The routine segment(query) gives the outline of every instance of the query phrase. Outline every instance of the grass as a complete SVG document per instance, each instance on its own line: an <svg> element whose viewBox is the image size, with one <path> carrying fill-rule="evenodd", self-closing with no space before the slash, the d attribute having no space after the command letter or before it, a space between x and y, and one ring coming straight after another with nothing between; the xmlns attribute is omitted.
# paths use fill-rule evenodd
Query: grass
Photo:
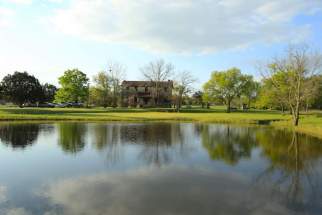
<svg viewBox="0 0 322 215"><path fill-rule="evenodd" d="M322 138L322 113L317 111L301 115L300 126L294 128L291 123L291 116L287 114L282 114L277 111L270 111L252 110L245 112L240 112L224 113L224 107L219 106L211 109L191 108L182 109L180 113L173 112L173 109L167 108L136 109L120 108L96 108L92 109L78 108L28 108L0 107L0 121L20 121L41 120L54 121L58 120L89 121L121 121L130 122L137 121L141 122L150 121L181 121L217 123L255 124L264 124L271 121L273 126L294 129L298 131Z"/></svg>

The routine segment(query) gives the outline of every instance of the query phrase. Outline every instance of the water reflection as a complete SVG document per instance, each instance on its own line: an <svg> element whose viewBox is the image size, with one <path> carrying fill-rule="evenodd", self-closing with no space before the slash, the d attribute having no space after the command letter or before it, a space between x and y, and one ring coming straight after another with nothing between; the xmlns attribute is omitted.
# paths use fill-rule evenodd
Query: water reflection
<svg viewBox="0 0 322 215"><path fill-rule="evenodd" d="M312 210L322 210L321 199L321 178L318 171L321 163L322 149L321 141L316 138L311 137L294 132L292 133L285 131L275 131L273 132L258 132L257 135L258 141L262 149L262 155L269 160L269 164L263 173L259 174L257 180L259 184L273 184L274 188L272 192L276 192L284 197L289 205L297 210L304 210L309 204Z"/></svg>
<svg viewBox="0 0 322 215"><path fill-rule="evenodd" d="M63 180L50 184L43 190L42 195L50 201L52 205L59 205L61 208L60 214L64 215L81 214L110 214L127 215L131 214L146 215L181 214L190 215L201 214L205 215L220 214L287 214L292 212L288 209L279 201L266 201L267 197L264 189L259 192L249 192L248 180L240 174L232 173L225 173L209 171L204 169L167 167L162 169L153 169L145 168L133 171L122 173L100 174Z"/></svg>
<svg viewBox="0 0 322 215"><path fill-rule="evenodd" d="M122 147L120 139L121 134L120 129L121 129L121 125L117 124L105 124L99 123L97 124L91 125L90 129L90 133L93 134L93 138L92 143L94 145L95 149L106 154L105 156L108 163L111 164L115 164L121 161L123 155L124 147Z"/></svg>
<svg viewBox="0 0 322 215"><path fill-rule="evenodd" d="M59 125L58 123L59 137L58 144L59 144L64 152L75 154L83 150L85 146L85 138L87 130L87 125L83 123L60 123Z"/></svg>
<svg viewBox="0 0 322 215"><path fill-rule="evenodd" d="M193 141L192 134L187 132L188 126L189 125L169 123L161 123L155 124L97 124L92 127L92 133L94 133L94 144L96 149L100 151L107 151L107 159L114 163L120 161L122 158L122 151L127 147L132 145L137 147L139 149L139 153L138 157L146 162L146 163L160 166L168 163L178 156L183 157L187 156L191 150L189 142ZM192 130L194 128L190 126Z"/></svg>
<svg viewBox="0 0 322 215"><path fill-rule="evenodd" d="M0 139L2 144L17 145L12 143L21 142L34 144L27 153L7 147L0 151L0 170L2 174L0 180L0 214L24 213L29 215L120 214L156 214L319 214L322 210L322 140L284 130L276 130L269 127L246 127L227 125L180 123L142 123L134 124L112 123L59 123L51 125L21 124L0 125ZM109 165L105 165L106 160Z"/></svg>
<svg viewBox="0 0 322 215"><path fill-rule="evenodd" d="M256 134L254 131L255 128L242 127L240 128L229 125L220 125L216 126L210 125L203 125L202 130L202 144L208 152L210 158L214 160L222 160L228 164L234 165L238 163L240 159L245 158L250 158L252 149L256 146Z"/></svg>
<svg viewBox="0 0 322 215"><path fill-rule="evenodd" d="M27 146L31 146L36 140L38 136L40 129L40 125L38 124L23 124L18 123L14 124L0 124L0 141L5 144L13 148L18 148L23 149L27 147Z"/></svg>

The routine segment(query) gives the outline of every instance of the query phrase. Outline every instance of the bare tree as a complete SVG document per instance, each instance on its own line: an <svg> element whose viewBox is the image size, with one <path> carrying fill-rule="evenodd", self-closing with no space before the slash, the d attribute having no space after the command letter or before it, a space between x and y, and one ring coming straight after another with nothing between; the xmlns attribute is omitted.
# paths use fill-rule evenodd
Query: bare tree
<svg viewBox="0 0 322 215"><path fill-rule="evenodd" d="M293 121L293 125L297 126L299 122L300 109L305 101L307 95L306 91L307 92L310 87L310 85L306 83L315 75L321 72L322 61L322 57L319 53L315 53L310 50L308 46L291 46L287 51L286 56L279 58L275 58L268 66L268 70L274 87L281 92L285 92L285 99L290 109L292 115Z"/></svg>
<svg viewBox="0 0 322 215"><path fill-rule="evenodd" d="M113 107L117 107L119 98L120 98L121 92L121 84L122 80L124 80L126 74L126 70L125 66L119 63L115 63L115 62L109 64L109 71L108 71L110 83L111 91L112 105Z"/></svg>
<svg viewBox="0 0 322 215"><path fill-rule="evenodd" d="M179 111L182 105L183 97L185 95L191 92L192 90L192 85L197 81L189 71L183 71L179 73L178 72L176 79L174 89L175 89L176 97L176 111Z"/></svg>
<svg viewBox="0 0 322 215"><path fill-rule="evenodd" d="M153 99L158 106L160 103L160 93L162 85L161 86L160 82L166 81L172 77L174 73L174 68L173 64L169 63L167 63L162 59L156 60L158 61L148 63L148 64L141 68L141 71L145 79L146 79L152 82L154 86Z"/></svg>

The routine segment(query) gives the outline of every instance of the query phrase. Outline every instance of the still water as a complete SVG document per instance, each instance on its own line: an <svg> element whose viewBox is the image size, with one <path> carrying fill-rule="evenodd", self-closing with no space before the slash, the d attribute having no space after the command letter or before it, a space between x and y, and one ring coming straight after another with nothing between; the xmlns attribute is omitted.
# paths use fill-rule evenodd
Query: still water
<svg viewBox="0 0 322 215"><path fill-rule="evenodd" d="M229 125L181 123L144 123L140 124L110 123L64 123L42 124L0 123L0 215L7 215L123 215L134 214L141 215L240 214L322 214L322 141L312 137L283 130L276 130L268 126L254 127L242 127Z"/></svg>

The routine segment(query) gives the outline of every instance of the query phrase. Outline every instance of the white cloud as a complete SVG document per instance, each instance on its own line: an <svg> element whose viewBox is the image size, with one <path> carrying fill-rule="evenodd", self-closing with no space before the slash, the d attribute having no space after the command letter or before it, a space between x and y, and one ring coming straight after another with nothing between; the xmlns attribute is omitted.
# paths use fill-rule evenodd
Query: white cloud
<svg viewBox="0 0 322 215"><path fill-rule="evenodd" d="M7 199L7 188L4 186L0 185L0 204L6 201Z"/></svg>
<svg viewBox="0 0 322 215"><path fill-rule="evenodd" d="M5 27L9 27L11 25L15 12L13 10L6 8L4 8L0 7L0 29Z"/></svg>
<svg viewBox="0 0 322 215"><path fill-rule="evenodd" d="M121 1L115 0L75 0L66 8L57 10L51 22L58 30L68 34L98 41L124 43L155 51L195 52L208 52L245 47L255 43L270 43L294 40L302 40L310 31L309 26L296 26L291 24L294 17L303 13L313 13L321 9L322 4L320 0L305 1L301 0L273 0L269 1L263 0L224 0L220 1L204 0L197 1L191 0L180 0L176 1L168 0L159 1L149 0L125 0Z"/></svg>
<svg viewBox="0 0 322 215"><path fill-rule="evenodd" d="M114 173L85 176L58 181L48 185L39 195L49 200L50 204L63 209L59 211L61 215L88 214L117 214L121 215L138 214L142 215L151 214L152 210L154 215L169 214L214 214L214 210L218 214L289 214L293 213L283 204L283 201L277 198L273 201L267 201L269 194L263 187L258 188L257 192L250 190L248 179L237 173L223 173L214 171L210 171L206 169L178 168L168 166L160 169L147 168L121 173ZM55 209L52 211L48 211L48 215L55 214Z"/></svg>
<svg viewBox="0 0 322 215"><path fill-rule="evenodd" d="M11 3L20 4L22 4L27 5L32 3L32 0L5 0Z"/></svg>
<svg viewBox="0 0 322 215"><path fill-rule="evenodd" d="M49 2L56 3L61 3L65 1L63 0L48 0Z"/></svg>

